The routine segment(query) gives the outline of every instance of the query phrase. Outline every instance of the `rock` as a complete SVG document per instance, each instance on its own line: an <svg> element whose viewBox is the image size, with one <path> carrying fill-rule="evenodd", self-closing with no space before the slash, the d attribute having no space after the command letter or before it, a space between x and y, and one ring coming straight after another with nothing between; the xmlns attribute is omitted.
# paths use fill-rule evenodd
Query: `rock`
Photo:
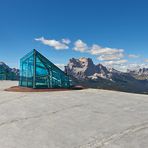
<svg viewBox="0 0 148 148"><path fill-rule="evenodd" d="M131 74L131 75L137 79L142 80L146 80L147 79L148 81L148 68L139 68L141 69L133 70L129 70L128 68L127 72Z"/></svg>
<svg viewBox="0 0 148 148"><path fill-rule="evenodd" d="M86 87L97 88L101 88L117 90L123 91L134 92L140 92L138 93L148 92L148 81L146 80L142 80L144 81L139 80L132 75L131 72L122 72L112 68L108 68L100 64L95 65L92 60L92 59L83 57L83 58L76 59L74 58L70 59L66 67L66 71L68 75L72 78L75 84L76 85L80 85ZM144 73L148 76L147 72L146 74L146 69L143 69L138 72L140 73Z"/></svg>

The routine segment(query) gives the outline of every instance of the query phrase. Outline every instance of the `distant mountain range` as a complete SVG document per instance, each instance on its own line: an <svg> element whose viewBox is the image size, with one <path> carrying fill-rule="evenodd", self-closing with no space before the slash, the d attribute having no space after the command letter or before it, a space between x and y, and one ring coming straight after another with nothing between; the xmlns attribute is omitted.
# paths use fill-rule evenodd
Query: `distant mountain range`
<svg viewBox="0 0 148 148"><path fill-rule="evenodd" d="M143 80L147 79L148 81L148 68L141 68L137 70L134 70L130 71L132 70L127 70L127 72L131 74L131 75L137 79L142 80Z"/></svg>
<svg viewBox="0 0 148 148"><path fill-rule="evenodd" d="M5 79L6 78L8 80L18 80L19 76L19 69L13 68L11 68L3 62L0 62L0 74L1 74L5 73L6 75Z"/></svg>
<svg viewBox="0 0 148 148"><path fill-rule="evenodd" d="M97 88L115 90L123 91L128 92L143 93L147 93L148 95L148 68L146 68L135 70L127 70L127 72L123 72L116 70L112 68L108 68L100 64L95 65L92 60L93 59L87 58L83 58L77 59L74 58L70 59L65 69L65 71L72 79L74 83L72 84L76 85L80 85L83 86L87 88ZM2 69L6 71L8 75L14 76L12 80L18 80L19 78L19 69L13 68L11 68L3 62L0 62L0 69ZM10 77L7 79L11 79Z"/></svg>
<svg viewBox="0 0 148 148"><path fill-rule="evenodd" d="M121 72L112 68L108 68L100 64L95 65L92 60L93 59L87 58L83 58L77 59L73 58L71 59L70 59L67 65L65 70L67 73L67 74L71 76L76 85L81 85L85 87L98 88L108 89L124 91L129 92L144 93L148 93L148 79L147 81L148 75L148 69L146 69L146 68L135 71L131 71L129 70L125 73L126 72Z"/></svg>

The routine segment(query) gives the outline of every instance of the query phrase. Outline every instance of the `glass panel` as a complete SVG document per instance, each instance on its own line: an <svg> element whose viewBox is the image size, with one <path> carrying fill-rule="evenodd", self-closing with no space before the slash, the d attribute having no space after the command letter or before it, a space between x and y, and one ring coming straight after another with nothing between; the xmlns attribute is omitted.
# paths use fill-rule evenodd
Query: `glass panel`
<svg viewBox="0 0 148 148"><path fill-rule="evenodd" d="M4 65L0 65L0 80L7 80L8 78L8 70L4 67L2 66Z"/></svg>
<svg viewBox="0 0 148 148"><path fill-rule="evenodd" d="M36 79L36 87L39 88L47 88L48 86L48 78L49 80L48 75L48 71L46 67L44 65L37 56L36 58L36 77L35 75Z"/></svg>
<svg viewBox="0 0 148 148"><path fill-rule="evenodd" d="M26 58L28 59L24 58L25 60L21 60L20 65L20 85L23 86L29 87L33 87L33 71L34 67L33 65L34 57L32 52L29 57L29 55L27 55L28 57Z"/></svg>
<svg viewBox="0 0 148 148"><path fill-rule="evenodd" d="M38 52L35 50L34 50L28 54L21 59L20 64L20 86L23 86L37 88L56 88L61 87L66 88L70 87L70 84L69 77L61 70L46 58Z"/></svg>

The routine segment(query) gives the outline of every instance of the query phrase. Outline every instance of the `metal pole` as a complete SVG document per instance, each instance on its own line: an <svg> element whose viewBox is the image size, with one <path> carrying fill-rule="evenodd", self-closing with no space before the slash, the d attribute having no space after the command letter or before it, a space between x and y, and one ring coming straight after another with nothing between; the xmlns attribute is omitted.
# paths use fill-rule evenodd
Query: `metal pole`
<svg viewBox="0 0 148 148"><path fill-rule="evenodd" d="M50 88L54 87L52 85L52 68L51 66L50 73Z"/></svg>
<svg viewBox="0 0 148 148"><path fill-rule="evenodd" d="M33 88L36 88L36 50L34 48L33 53L33 60L34 58L33 63Z"/></svg>

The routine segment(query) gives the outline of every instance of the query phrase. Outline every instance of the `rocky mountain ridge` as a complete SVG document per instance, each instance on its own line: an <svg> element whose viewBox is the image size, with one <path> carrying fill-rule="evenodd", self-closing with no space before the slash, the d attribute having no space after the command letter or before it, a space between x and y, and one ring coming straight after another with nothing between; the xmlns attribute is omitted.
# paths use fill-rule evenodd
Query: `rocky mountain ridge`
<svg viewBox="0 0 148 148"><path fill-rule="evenodd" d="M66 70L68 74L73 76L79 80L83 80L87 78L92 79L96 79L101 78L105 79L110 80L112 81L115 76L126 75L130 76L130 73L126 73L116 70L113 68L108 68L104 66L101 64L99 64L95 65L92 60L93 59L87 58L83 58L77 59L74 58L70 59L66 67Z"/></svg>
<svg viewBox="0 0 148 148"><path fill-rule="evenodd" d="M134 75L130 73L132 72L121 72L112 68L108 68L100 64L95 65L92 60L92 59L82 57L84 58L76 59L74 58L70 59L67 65L65 70L69 76L70 75L73 78L76 83L76 84L81 85L85 87L102 88L108 89L112 89L124 91L137 92L148 92L148 82L146 79L140 80L133 76ZM146 71L144 70L143 70L144 73ZM141 72L143 75L142 71L141 71Z"/></svg>
<svg viewBox="0 0 148 148"><path fill-rule="evenodd" d="M3 62L0 62L0 73L4 73L4 71L7 75L7 79L11 79L11 76L13 80L17 80L19 77L19 69L13 68L11 68Z"/></svg>
<svg viewBox="0 0 148 148"><path fill-rule="evenodd" d="M141 69L133 70L129 70L128 68L127 72L131 74L131 75L137 79L142 80L143 80L147 79L148 81L148 68L139 68Z"/></svg>

